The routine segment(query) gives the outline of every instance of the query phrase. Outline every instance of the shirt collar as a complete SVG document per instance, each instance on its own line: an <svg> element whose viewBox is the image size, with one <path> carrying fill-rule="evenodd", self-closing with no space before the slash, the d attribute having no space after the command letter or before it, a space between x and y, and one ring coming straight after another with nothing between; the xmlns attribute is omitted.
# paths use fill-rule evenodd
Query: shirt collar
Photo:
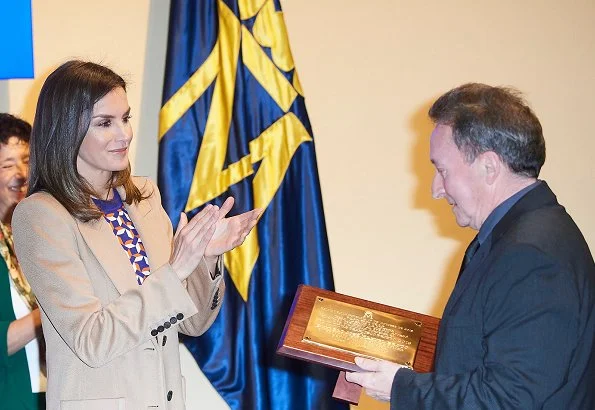
<svg viewBox="0 0 595 410"><path fill-rule="evenodd" d="M92 199L97 207L105 214L113 212L120 208L124 204L117 190L113 188L113 198L109 200L104 200L93 198Z"/></svg>
<svg viewBox="0 0 595 410"><path fill-rule="evenodd" d="M481 246L493 230L493 229L509 210L525 195L541 183L539 180L522 189L504 201L493 210L480 228L478 235L478 240Z"/></svg>

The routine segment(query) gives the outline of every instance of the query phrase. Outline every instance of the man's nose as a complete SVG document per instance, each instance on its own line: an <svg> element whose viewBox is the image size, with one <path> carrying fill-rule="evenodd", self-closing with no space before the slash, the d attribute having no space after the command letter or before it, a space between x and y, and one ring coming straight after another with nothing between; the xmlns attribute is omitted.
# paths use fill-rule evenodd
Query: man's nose
<svg viewBox="0 0 595 410"><path fill-rule="evenodd" d="M445 196L445 192L443 183L442 178L438 172L436 172L433 178L431 187L431 191L433 199L440 199L444 197Z"/></svg>

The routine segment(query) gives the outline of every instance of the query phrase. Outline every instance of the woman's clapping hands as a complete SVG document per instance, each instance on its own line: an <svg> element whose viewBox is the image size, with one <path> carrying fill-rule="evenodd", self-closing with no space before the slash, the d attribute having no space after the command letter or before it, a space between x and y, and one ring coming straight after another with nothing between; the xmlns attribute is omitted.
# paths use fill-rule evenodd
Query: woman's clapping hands
<svg viewBox="0 0 595 410"><path fill-rule="evenodd" d="M216 228L214 233L206 248L205 253L205 257L216 257L242 244L246 237L257 223L258 219L262 212L262 209L256 209L228 218L224 218L232 208L234 203L233 197L228 197L219 210L219 219L216 223Z"/></svg>
<svg viewBox="0 0 595 410"><path fill-rule="evenodd" d="M185 280L196 268L203 257L216 258L226 252L242 244L245 239L257 222L262 213L262 209L255 209L229 218L225 217L233 207L234 199L230 196L220 208L209 204L189 221L185 213L181 214L180 220L174 236L172 254L170 258L170 263L180 280Z"/></svg>

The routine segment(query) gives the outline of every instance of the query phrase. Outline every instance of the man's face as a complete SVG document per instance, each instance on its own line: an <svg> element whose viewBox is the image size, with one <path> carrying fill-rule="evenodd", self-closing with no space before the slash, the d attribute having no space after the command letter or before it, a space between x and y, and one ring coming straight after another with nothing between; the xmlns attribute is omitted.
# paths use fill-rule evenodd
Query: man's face
<svg viewBox="0 0 595 410"><path fill-rule="evenodd" d="M453 139L451 126L438 124L432 132L430 140L430 159L436 168L436 172L432 182L432 196L436 199L445 198L452 207L458 225L462 227L470 227L478 231L483 222L482 211L482 195L485 188L483 174L477 160L472 163L467 163L463 154L457 147Z"/></svg>
<svg viewBox="0 0 595 410"><path fill-rule="evenodd" d="M5 145L0 142L0 218L6 223L11 221L4 220L11 215L12 211L18 202L25 197L27 186L27 180L29 164L29 144L16 137L10 137Z"/></svg>

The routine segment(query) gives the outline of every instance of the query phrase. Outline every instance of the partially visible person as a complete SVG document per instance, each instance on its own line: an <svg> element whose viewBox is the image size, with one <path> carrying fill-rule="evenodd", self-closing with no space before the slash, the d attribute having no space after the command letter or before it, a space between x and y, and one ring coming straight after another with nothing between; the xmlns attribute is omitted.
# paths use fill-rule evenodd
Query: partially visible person
<svg viewBox="0 0 595 410"><path fill-rule="evenodd" d="M539 120L515 90L480 84L466 84L444 94L431 107L429 115L436 125L430 139L430 159L436 169L431 189L434 199L446 199L451 206L458 225L476 230L478 234L467 249L458 280L446 306L439 328L434 372L421 374L393 363L360 358L355 361L363 371L346 375L348 380L362 385L371 396L391 402L391 409L507 409L586 410L595 408L595 268L592 255L581 232L547 184L538 177L545 160L545 142Z"/></svg>
<svg viewBox="0 0 595 410"><path fill-rule="evenodd" d="M0 295L0 387L1 407L12 410L29 409L45 409L46 374L43 359L43 337L41 333L41 322L39 309L34 295L22 271L15 254L12 237L11 221L14 209L18 202L24 198L26 193L29 162L29 143L31 127L28 123L10 114L0 113Z"/></svg>
<svg viewBox="0 0 595 410"><path fill-rule="evenodd" d="M168 216L162 207L158 187L148 178L131 176L128 154L132 138L131 113L124 80L107 67L89 62L69 61L50 74L40 91L31 138L31 157L28 196L15 208L13 225L16 250L24 271L38 297L47 347L48 386L47 408L53 410L185 409L185 388L180 368L178 332L197 337L208 329L220 310L224 292L222 255L242 243L256 223L261 211L257 209L232 217L225 217L234 204L231 197L220 207L208 205L189 222L183 213L175 234Z"/></svg>

